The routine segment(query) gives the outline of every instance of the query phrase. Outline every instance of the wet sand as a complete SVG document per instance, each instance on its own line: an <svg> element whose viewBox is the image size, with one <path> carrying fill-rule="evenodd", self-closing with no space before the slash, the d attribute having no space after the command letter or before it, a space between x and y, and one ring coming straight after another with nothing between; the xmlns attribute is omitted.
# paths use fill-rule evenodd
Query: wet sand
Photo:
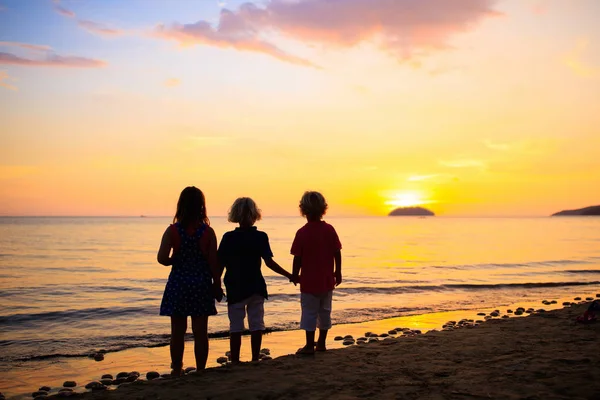
<svg viewBox="0 0 600 400"><path fill-rule="evenodd" d="M201 399L266 398L384 398L464 399L475 398L532 399L597 399L600 394L600 322L584 326L574 321L588 306L582 304L533 314L526 318L494 319L473 328L463 328L450 331L431 331L422 335L389 339L363 345L357 345L304 357L289 355L258 363L212 368L180 378L155 381L140 381L122 385L116 390L83 394L85 399L172 399L195 398ZM331 342L338 347L342 345L332 339L334 334L350 334L356 337L365 334L351 331L368 328L365 323L353 326L338 326L332 333ZM379 333L398 323L398 319L372 322ZM276 334L265 336L265 347L270 347L273 353L277 353ZM301 341L303 332L281 332L286 338ZM453 313L445 313L440 317L448 317Z"/></svg>

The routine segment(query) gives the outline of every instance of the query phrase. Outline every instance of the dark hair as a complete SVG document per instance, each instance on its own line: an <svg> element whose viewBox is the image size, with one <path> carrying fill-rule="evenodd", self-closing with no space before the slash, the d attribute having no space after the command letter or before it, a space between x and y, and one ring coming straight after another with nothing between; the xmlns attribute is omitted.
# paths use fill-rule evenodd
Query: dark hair
<svg viewBox="0 0 600 400"><path fill-rule="evenodd" d="M207 225L211 225L207 215L205 197L201 190L193 186L188 186L181 193L178 200L176 213L173 220L174 223L179 222L183 227L187 227L195 223L201 222Z"/></svg>
<svg viewBox="0 0 600 400"><path fill-rule="evenodd" d="M326 212L328 205L324 197L321 193L313 191L306 191L303 195L300 201L299 205L300 211L302 215L311 218L316 218L320 219Z"/></svg>

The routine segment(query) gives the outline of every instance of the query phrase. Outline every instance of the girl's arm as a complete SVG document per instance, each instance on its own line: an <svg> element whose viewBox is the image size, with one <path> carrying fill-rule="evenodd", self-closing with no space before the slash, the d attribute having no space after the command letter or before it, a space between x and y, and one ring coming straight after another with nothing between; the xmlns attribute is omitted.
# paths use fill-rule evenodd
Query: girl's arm
<svg viewBox="0 0 600 400"><path fill-rule="evenodd" d="M173 248L171 238L170 232L170 228L167 228L164 233L161 242L157 255L157 261L164 266L168 266L172 265L171 249Z"/></svg>
<svg viewBox="0 0 600 400"><path fill-rule="evenodd" d="M216 288L221 286L221 278L220 268L218 260L217 249L217 241L216 236L214 230L209 226L206 231L207 236L204 249L202 249L204 253L209 264L213 278L214 283Z"/></svg>
<svg viewBox="0 0 600 400"><path fill-rule="evenodd" d="M284 269L276 262L271 258L266 258L265 261L266 266L275 272L283 276L284 276L292 281L292 274L291 274Z"/></svg>

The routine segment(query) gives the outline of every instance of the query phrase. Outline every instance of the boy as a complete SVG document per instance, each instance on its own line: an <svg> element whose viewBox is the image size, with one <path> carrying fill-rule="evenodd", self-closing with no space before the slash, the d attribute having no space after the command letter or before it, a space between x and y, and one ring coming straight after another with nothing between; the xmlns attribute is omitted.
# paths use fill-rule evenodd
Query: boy
<svg viewBox="0 0 600 400"><path fill-rule="evenodd" d="M292 281L300 282L302 314L300 328L306 331L306 345L298 350L297 354L308 355L312 354L316 351L326 351L326 336L331 326L332 294L334 287L342 283L341 258L341 244L334 227L322 220L328 206L322 193L307 190L301 198L299 206L302 215L307 218L307 223L297 231L290 253L294 256ZM319 327L319 337L315 347L315 330Z"/></svg>

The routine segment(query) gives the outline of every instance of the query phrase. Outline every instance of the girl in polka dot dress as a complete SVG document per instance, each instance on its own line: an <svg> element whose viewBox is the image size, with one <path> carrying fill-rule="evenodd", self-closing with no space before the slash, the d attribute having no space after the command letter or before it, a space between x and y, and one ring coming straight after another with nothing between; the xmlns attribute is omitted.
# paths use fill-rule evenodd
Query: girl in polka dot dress
<svg viewBox="0 0 600 400"><path fill-rule="evenodd" d="M172 266L160 308L160 315L171 316L171 339L170 346L173 374L180 375L183 367L184 337L187 330L187 318L191 317L196 363L197 369L205 369L208 353L208 339L207 330L208 316L216 315L215 298L220 301L223 297L217 262L217 244L215 232L209 225L203 193L197 187L187 187L182 191L177 204L177 209L173 223L164 232L157 257L159 263L166 266Z"/></svg>

